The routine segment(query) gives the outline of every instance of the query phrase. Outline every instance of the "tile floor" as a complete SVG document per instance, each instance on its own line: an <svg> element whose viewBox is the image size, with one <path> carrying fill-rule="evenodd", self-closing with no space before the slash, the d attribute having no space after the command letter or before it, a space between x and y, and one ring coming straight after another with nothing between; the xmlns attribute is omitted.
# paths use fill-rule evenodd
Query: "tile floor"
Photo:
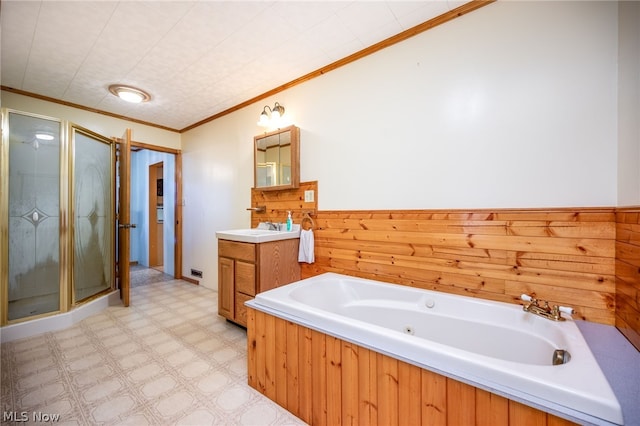
<svg viewBox="0 0 640 426"><path fill-rule="evenodd" d="M246 331L227 322L217 315L217 292L178 280L162 280L143 285L141 279L131 291L131 307L110 307L68 329L1 344L1 385L2 424L26 424L12 421L26 419L27 423L37 423L47 415L60 416L56 424L79 425L300 425L304 423L248 386L246 368Z"/></svg>

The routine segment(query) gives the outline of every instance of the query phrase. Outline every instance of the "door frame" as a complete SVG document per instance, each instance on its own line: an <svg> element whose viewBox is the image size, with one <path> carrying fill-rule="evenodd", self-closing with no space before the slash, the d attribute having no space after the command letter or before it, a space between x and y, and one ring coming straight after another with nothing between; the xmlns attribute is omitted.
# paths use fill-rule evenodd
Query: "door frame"
<svg viewBox="0 0 640 426"><path fill-rule="evenodd" d="M182 185L182 157L181 150L140 142L132 140L131 147L136 148L167 153L175 155L175 174L174 178L176 191L175 198L174 212L175 216L174 233L175 237L174 250L174 279L184 279L182 272L182 256L183 252L182 245L182 208L183 204Z"/></svg>

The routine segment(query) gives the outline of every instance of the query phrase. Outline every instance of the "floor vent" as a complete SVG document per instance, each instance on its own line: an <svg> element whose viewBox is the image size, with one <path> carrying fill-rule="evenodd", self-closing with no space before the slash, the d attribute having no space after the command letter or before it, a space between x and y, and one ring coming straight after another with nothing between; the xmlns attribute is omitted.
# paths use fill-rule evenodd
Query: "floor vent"
<svg viewBox="0 0 640 426"><path fill-rule="evenodd" d="M191 276L197 277L198 278L202 278L203 276L203 272L199 270L193 269L191 269Z"/></svg>

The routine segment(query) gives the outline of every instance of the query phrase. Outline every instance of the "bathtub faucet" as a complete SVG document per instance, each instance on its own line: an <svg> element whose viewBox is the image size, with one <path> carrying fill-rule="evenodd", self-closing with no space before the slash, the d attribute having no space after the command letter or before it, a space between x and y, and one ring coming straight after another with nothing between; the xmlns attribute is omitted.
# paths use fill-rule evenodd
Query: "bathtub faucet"
<svg viewBox="0 0 640 426"><path fill-rule="evenodd" d="M520 297L523 301L528 302L523 305L523 310L548 319L556 321L563 321L566 319L560 314L564 313L569 314L573 314L573 308L555 305L551 306L550 307L547 301L539 300L534 297L524 294L523 293ZM540 306L539 302L544 302L544 306Z"/></svg>

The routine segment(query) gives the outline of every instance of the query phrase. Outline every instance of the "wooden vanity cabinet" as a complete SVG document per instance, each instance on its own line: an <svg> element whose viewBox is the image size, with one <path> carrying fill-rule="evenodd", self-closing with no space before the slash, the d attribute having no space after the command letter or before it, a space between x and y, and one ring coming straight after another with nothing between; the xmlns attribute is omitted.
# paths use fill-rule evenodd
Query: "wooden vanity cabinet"
<svg viewBox="0 0 640 426"><path fill-rule="evenodd" d="M227 319L242 326L247 326L245 302L253 298L258 293L296 281L300 280L300 266L297 260L299 239L291 239L260 243L248 243L218 239L218 313Z"/></svg>

